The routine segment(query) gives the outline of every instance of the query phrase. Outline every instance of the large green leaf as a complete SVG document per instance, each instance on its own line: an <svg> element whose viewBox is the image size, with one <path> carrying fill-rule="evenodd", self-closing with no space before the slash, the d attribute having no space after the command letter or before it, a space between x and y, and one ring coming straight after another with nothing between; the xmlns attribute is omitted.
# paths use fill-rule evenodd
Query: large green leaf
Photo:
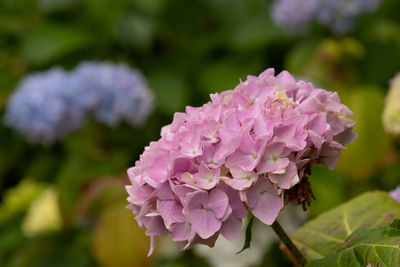
<svg viewBox="0 0 400 267"><path fill-rule="evenodd" d="M359 229L347 238L342 250L337 253L321 259L309 262L306 266L311 267L316 266L321 267L335 267L346 266L363 267L369 264L372 266L399 266L400 262L400 230L398 227L396 220L392 227L381 226L370 230L366 229Z"/></svg>
<svg viewBox="0 0 400 267"><path fill-rule="evenodd" d="M396 218L400 218L400 203L391 198L387 193L379 191L374 191L365 193L339 206L334 209L322 214L306 224L295 232L292 236L293 241L303 254L309 260L318 259L336 253L343 245L351 234L358 229L365 228L367 229L382 225L386 225Z"/></svg>

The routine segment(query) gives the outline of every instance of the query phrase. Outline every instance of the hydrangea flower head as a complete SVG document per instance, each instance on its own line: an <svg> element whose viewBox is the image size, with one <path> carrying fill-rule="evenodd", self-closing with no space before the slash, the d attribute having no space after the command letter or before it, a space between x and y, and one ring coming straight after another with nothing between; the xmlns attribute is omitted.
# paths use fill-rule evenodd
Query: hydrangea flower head
<svg viewBox="0 0 400 267"><path fill-rule="evenodd" d="M69 72L57 67L51 69L47 71L30 74L22 80L19 86L11 96L7 105L5 117L5 124L15 129L33 143L51 144L73 131L83 126L89 116L93 114L96 120L110 126L114 126L123 121L135 126L145 121L153 106L153 97L142 74L138 71L130 68L124 64L114 64L106 62L87 61L82 63L75 69Z"/></svg>
<svg viewBox="0 0 400 267"><path fill-rule="evenodd" d="M318 7L318 0L308 0L304 1L288 0L278 0L273 3L271 10L271 17L275 24L285 29L290 32L303 32L307 30L311 21L313 20L316 11Z"/></svg>
<svg viewBox="0 0 400 267"><path fill-rule="evenodd" d="M78 94L79 88L75 86L71 83L67 72L59 67L55 67L47 71L34 73L27 76L20 82L19 86L8 101L4 120L7 125L17 130L20 134L25 136L30 142L47 144L51 143L77 128L83 124L87 107L80 105L76 105L75 99Z"/></svg>
<svg viewBox="0 0 400 267"><path fill-rule="evenodd" d="M275 24L293 33L306 31L310 24L315 21L328 26L336 34L344 34L353 28L355 23L355 19L358 15L369 12L377 8L380 4L380 0L337 0L333 1L321 0L275 0L271 8L271 16Z"/></svg>
<svg viewBox="0 0 400 267"><path fill-rule="evenodd" d="M229 240L235 239L242 225L243 220L250 210L262 223L270 225L274 222L287 200L305 201L303 195L291 192L299 185L308 184L307 175L314 164L322 163L333 169L345 144L351 142L357 136L352 131L355 123L346 117L353 113L341 103L338 94L315 88L311 83L297 81L285 70L275 77L273 69L268 69L257 77L249 75L245 82L241 82L235 89L211 95L211 102L197 108L188 106L185 113L175 113L172 123L162 128L160 140L150 143L134 166L128 170L131 185L127 186L129 207L133 212L139 225L147 228L146 234L151 237L151 253L154 247L155 237L171 234L173 240L181 243L184 249L198 242L212 246L220 234Z"/></svg>
<svg viewBox="0 0 400 267"><path fill-rule="evenodd" d="M382 117L384 128L386 131L394 136L400 136L400 74L397 74L392 80L390 89L386 98L385 105Z"/></svg>
<svg viewBox="0 0 400 267"><path fill-rule="evenodd" d="M107 62L86 61L79 64L76 69L70 73L79 80L80 84L88 94L92 100L92 111L96 119L101 122L110 126L114 126L122 121L126 121L134 126L142 123L152 109L153 100L153 96L148 88L147 82L140 72L131 68L125 64L121 63L115 64Z"/></svg>

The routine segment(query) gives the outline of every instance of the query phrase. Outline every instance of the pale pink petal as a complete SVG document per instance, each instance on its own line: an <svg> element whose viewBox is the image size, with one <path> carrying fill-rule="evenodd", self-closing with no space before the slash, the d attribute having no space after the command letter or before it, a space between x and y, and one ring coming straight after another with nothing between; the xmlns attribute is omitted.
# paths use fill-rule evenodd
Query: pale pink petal
<svg viewBox="0 0 400 267"><path fill-rule="evenodd" d="M202 209L198 209L190 211L188 215L193 228L196 232L201 238L206 239L210 237L216 233L220 228L222 224L222 222L216 218L212 210Z"/></svg>
<svg viewBox="0 0 400 267"><path fill-rule="evenodd" d="M215 189L210 192L210 197L208 202L208 206L214 213L216 218L221 219L224 215L228 207L229 200L227 196L224 191L217 189Z"/></svg>
<svg viewBox="0 0 400 267"><path fill-rule="evenodd" d="M172 240L175 241L182 241L191 240L193 239L195 235L195 231L192 228L190 223L188 222L181 222L183 223L178 223L173 226L172 231Z"/></svg>
<svg viewBox="0 0 400 267"><path fill-rule="evenodd" d="M221 234L227 239L232 242L233 241L237 238L239 232L242 226L242 220L240 219L234 218L236 217L232 215L225 221L224 221L220 230Z"/></svg>
<svg viewBox="0 0 400 267"><path fill-rule="evenodd" d="M248 203L248 205L252 212L258 219L266 224L270 225L274 222L283 206L283 202L276 189L265 179L259 179L255 186L250 189L246 191L246 195Z"/></svg>
<svg viewBox="0 0 400 267"><path fill-rule="evenodd" d="M299 179L296 166L294 163L290 162L288 166L281 172L275 173L269 173L268 176L271 181L276 184L280 188L284 189L288 189L290 188L299 182Z"/></svg>

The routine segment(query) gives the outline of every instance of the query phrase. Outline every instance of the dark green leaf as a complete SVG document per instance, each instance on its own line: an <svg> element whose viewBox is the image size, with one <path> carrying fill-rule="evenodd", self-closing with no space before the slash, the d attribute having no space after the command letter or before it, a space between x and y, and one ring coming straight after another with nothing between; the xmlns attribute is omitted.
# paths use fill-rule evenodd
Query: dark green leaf
<svg viewBox="0 0 400 267"><path fill-rule="evenodd" d="M236 253L236 255L240 253L246 249L250 248L252 237L252 226L254 218L255 217L251 215L250 219L249 220L248 224L246 228L246 233L244 245L242 249Z"/></svg>

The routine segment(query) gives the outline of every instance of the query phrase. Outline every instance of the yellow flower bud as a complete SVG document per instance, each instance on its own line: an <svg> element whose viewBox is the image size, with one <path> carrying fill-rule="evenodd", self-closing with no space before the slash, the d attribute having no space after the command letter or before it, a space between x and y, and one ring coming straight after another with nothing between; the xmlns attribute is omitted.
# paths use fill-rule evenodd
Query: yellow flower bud
<svg viewBox="0 0 400 267"><path fill-rule="evenodd" d="M58 203L58 194L54 188L48 188L34 201L29 209L27 214L22 225L23 232L30 237L38 235L43 233L60 230L62 225L60 211Z"/></svg>
<svg viewBox="0 0 400 267"><path fill-rule="evenodd" d="M385 101L385 105L382 118L385 131L395 136L400 136L400 72L391 81L391 86Z"/></svg>

